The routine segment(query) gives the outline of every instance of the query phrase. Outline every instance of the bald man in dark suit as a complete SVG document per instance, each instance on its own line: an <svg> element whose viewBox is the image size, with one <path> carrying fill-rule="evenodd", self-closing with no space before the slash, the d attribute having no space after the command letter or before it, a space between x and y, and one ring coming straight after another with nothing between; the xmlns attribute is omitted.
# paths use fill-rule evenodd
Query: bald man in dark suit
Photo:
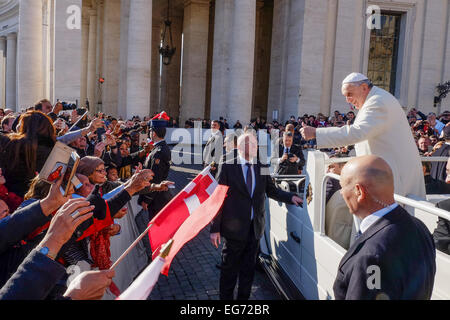
<svg viewBox="0 0 450 320"><path fill-rule="evenodd" d="M371 300L380 299L403 300L423 300L430 299L432 294L436 269L436 254L434 242L432 236L424 224L416 218L411 216L394 201L394 181L391 168L382 158L374 156L364 156L352 160L345 165L341 175L342 195L351 213L362 219L356 242L349 249L341 261L333 288L336 300Z"/></svg>

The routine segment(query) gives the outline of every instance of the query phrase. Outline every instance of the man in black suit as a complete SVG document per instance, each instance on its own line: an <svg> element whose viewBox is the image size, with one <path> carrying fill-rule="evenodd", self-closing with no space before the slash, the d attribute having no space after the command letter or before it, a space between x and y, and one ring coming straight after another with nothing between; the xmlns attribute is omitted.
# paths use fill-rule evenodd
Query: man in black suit
<svg viewBox="0 0 450 320"><path fill-rule="evenodd" d="M436 269L435 259L436 255L433 238L424 224L416 218L411 216L394 201L394 182L392 170L382 158L374 156L364 156L349 161L344 167L341 175L342 195L351 213L362 219L361 225L355 242L346 253L340 263L333 289L336 300L363 300L388 299L394 300L431 299Z"/></svg>
<svg viewBox="0 0 450 320"><path fill-rule="evenodd" d="M203 163L204 167L205 167L214 163L218 164L221 160L223 155L223 137L222 133L220 129L220 122L214 119L211 123L211 136L208 140L203 151ZM216 173L214 168L210 171L214 174Z"/></svg>
<svg viewBox="0 0 450 320"><path fill-rule="evenodd" d="M296 195L277 189L269 175L264 175L260 164L255 161L257 153L257 138L252 134L244 134L238 138L238 161L229 161L221 163L218 170L218 176L219 184L229 186L228 192L222 208L218 215L214 220L211 227L211 241L217 248L220 243L221 236L225 238L225 242L222 252L222 260L220 282L220 299L225 300L233 300L233 292L239 276L238 300L248 300L250 296L260 239L263 233L265 224L265 203L266 195L278 201L300 205L303 201Z"/></svg>
<svg viewBox="0 0 450 320"><path fill-rule="evenodd" d="M434 157L450 157L450 126L446 126L442 132L443 138L445 139L445 143L442 147L435 151L432 155ZM437 180L441 181L445 183L446 177L447 176L446 171L446 162L433 162L431 166L431 178ZM442 193L445 194L450 193L450 185L447 185Z"/></svg>
<svg viewBox="0 0 450 320"><path fill-rule="evenodd" d="M433 236L435 243L436 249L449 255L450 255L450 221L443 218L439 217L437 227L434 231ZM450 199L446 199L438 203L436 206L444 210L450 211ZM448 185L450 185L450 159L447 163L446 168L447 176L445 182Z"/></svg>
<svg viewBox="0 0 450 320"><path fill-rule="evenodd" d="M300 146L293 144L293 135L290 131L283 132L283 143L279 147L279 151L278 155L282 155L281 157L276 159L276 167L275 172L279 175L297 175L301 174L302 169L305 164L305 160L302 149Z"/></svg>

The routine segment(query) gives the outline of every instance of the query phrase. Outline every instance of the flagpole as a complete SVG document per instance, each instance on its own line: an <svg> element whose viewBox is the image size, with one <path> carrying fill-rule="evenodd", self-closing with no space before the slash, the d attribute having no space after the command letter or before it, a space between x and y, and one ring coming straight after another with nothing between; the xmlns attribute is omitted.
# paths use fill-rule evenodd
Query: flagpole
<svg viewBox="0 0 450 320"><path fill-rule="evenodd" d="M129 253L139 242L139 241L143 239L143 238L148 232L153 225L154 224L150 224L144 232L133 242L130 246L117 260L111 267L110 270L112 270L116 268L120 263Z"/></svg>

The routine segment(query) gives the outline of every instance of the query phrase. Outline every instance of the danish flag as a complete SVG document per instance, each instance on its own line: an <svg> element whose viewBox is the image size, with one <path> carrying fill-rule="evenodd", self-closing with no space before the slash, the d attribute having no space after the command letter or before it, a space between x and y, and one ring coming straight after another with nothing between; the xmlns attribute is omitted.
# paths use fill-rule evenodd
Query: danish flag
<svg viewBox="0 0 450 320"><path fill-rule="evenodd" d="M170 120L170 118L165 111L163 111L157 115L153 118L150 120L162 120L160 119L168 121Z"/></svg>
<svg viewBox="0 0 450 320"><path fill-rule="evenodd" d="M158 256L162 245L166 244L170 239L174 240L170 253L166 259L166 263L163 269L162 273L167 275L172 260L178 252L186 243L192 239L215 218L221 208L226 196L228 190L228 186L219 185L210 172L210 167L207 167L159 212L150 223L152 226L149 231L149 237L154 259Z"/></svg>

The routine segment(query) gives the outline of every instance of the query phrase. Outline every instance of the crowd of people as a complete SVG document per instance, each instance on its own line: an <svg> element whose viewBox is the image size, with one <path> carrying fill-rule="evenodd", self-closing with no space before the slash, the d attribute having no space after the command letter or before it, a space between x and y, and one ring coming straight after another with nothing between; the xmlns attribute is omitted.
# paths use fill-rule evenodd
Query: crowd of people
<svg viewBox="0 0 450 320"><path fill-rule="evenodd" d="M158 120L152 121L147 117L141 120L137 117L127 121L121 121L101 113L92 116L82 109L65 111L62 103L51 104L49 100L41 100L32 108L18 114L8 110L0 110L2 129L0 139L0 299L93 299L102 298L107 289L116 296L121 293L113 281L115 270L111 270L110 240L121 233L121 225L115 222L126 217L131 198L139 193L142 207L146 206L147 196L156 193L165 194L172 183L162 178L156 165L152 168L146 163L147 155L159 148L158 143L165 134L165 129L157 128ZM74 175L79 183L74 183L70 178L69 170L54 177L53 183L39 175L57 142L71 147L80 159ZM70 266L81 266L83 262L88 267L75 280L68 282Z"/></svg>
<svg viewBox="0 0 450 320"><path fill-rule="evenodd" d="M177 119L165 118L163 127L158 124L157 114L142 118L122 119L100 113L92 115L84 109L65 110L64 104L58 101L54 106L49 100L41 100L33 107L21 113L16 113L9 109L0 109L1 132L0 141L0 299L100 299L108 289L118 296L119 291L113 280L115 273L111 268L110 238L120 234L120 225L114 222L126 216L128 204L134 195L139 195L138 203L148 215L141 224L141 230L170 199L169 187L172 183L166 180L170 166L170 152L164 141L165 127L179 128ZM293 117L284 122L269 122L259 117L254 119L248 124L235 123L232 129L279 131L279 158L273 159L276 173L282 175L300 175L306 163L303 150L316 145L315 139L306 139L301 128L340 128L354 123L356 117L353 111L342 113L336 110L330 118L322 114ZM420 153L425 156L443 155L450 141L450 112L446 111L438 116L433 113L426 115L413 108L407 115L408 122ZM64 174L51 184L38 175L58 141L72 148L81 159L75 175L80 183L71 187L69 194L63 195L60 190L61 186L70 182ZM223 136L226 129L231 129L225 118L219 120L189 119L185 124L185 128L194 127L194 121L201 120L203 128L223 133L216 136L222 143L225 138L226 153L237 149L237 136L231 138ZM436 167L423 163L428 192L448 193L446 166ZM69 285L67 268L81 261L85 262L91 270L83 272ZM354 156L354 146L321 149L333 157ZM209 155L204 155L205 165L217 160ZM144 241L149 259L151 261L151 247ZM105 201L104 196L114 190L120 190ZM33 286L24 290L31 278L40 279L33 282ZM293 195L289 194L284 202L290 202ZM244 296L248 296L247 287Z"/></svg>

